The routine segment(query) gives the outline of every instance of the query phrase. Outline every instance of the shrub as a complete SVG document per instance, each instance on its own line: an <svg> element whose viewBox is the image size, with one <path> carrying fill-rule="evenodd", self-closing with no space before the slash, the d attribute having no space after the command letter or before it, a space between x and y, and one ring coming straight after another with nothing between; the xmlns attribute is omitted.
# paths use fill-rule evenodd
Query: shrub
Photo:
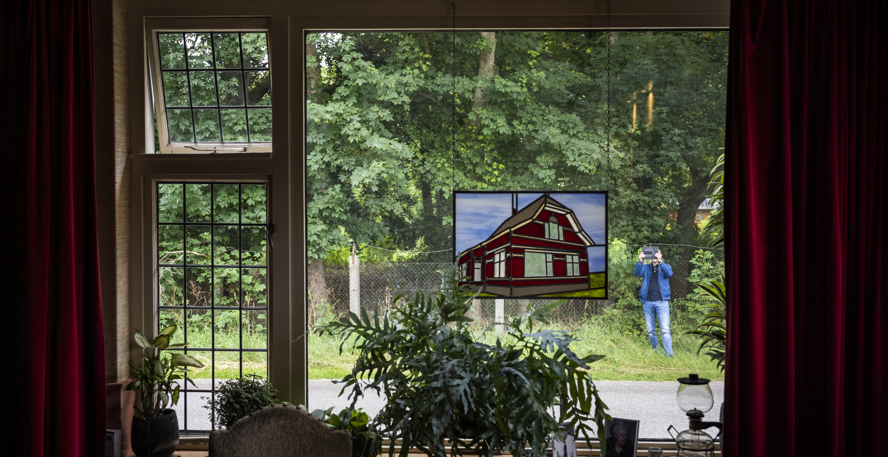
<svg viewBox="0 0 888 457"><path fill-rule="evenodd" d="M262 408L276 403L278 391L265 379L255 375L248 375L241 378L224 381L218 390L217 396L210 399L205 408L210 410L214 429L229 428L240 419L249 415Z"/></svg>

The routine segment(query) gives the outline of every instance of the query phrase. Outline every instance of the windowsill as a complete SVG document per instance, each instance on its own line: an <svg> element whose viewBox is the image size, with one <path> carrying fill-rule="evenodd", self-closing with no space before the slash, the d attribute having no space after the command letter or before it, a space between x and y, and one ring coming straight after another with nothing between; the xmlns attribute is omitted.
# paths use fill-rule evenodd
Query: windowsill
<svg viewBox="0 0 888 457"><path fill-rule="evenodd" d="M174 453L172 457L208 457L208 435L195 435L193 436L184 436L180 438L179 449ZM658 447L662 448L664 457L677 456L677 448L675 442L667 440L661 441L654 441L640 440L638 443L637 457L644 457L648 456L648 448L653 447ZM601 451L596 440L587 447L578 442L577 454L581 456L601 456ZM716 443L715 447L714 456L722 456L721 452L720 443ZM423 457L426 455L418 452L411 452L407 457ZM380 456L387 455L388 451L384 444L383 452ZM508 457L512 455L504 452L503 457ZM131 453L124 457L137 457Z"/></svg>
<svg viewBox="0 0 888 457"><path fill-rule="evenodd" d="M237 152L233 153L225 152L195 152L193 153L185 153L163 154L152 153L148 154L129 154L128 157L133 160L155 160L159 161L170 160L170 161L181 160L184 158L190 158L207 157L200 160L208 160L212 156L212 160L227 159L272 159L272 152L255 152L249 153Z"/></svg>
<svg viewBox="0 0 888 457"><path fill-rule="evenodd" d="M208 450L202 450L196 451L192 450L182 451L176 450L172 455L172 457L208 457ZM127 455L124 457L138 457L133 453Z"/></svg>

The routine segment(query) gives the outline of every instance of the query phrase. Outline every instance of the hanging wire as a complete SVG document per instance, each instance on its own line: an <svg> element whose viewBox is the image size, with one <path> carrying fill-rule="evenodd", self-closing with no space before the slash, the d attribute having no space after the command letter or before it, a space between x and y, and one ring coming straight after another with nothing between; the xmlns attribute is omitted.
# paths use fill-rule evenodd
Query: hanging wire
<svg viewBox="0 0 888 457"><path fill-rule="evenodd" d="M606 82L607 88L606 92L607 96L606 103L606 139L607 169L607 173L606 190L610 191L609 186L611 179L611 157L610 153L611 133L611 95L611 59L610 55L611 45L611 1L607 0L607 23L606 44L606 66L607 78Z"/></svg>
<svg viewBox="0 0 888 457"><path fill-rule="evenodd" d="M648 246L652 245L663 246L679 246L695 248L703 249L718 250L724 250L724 248L709 247L703 246L699 246L684 244L679 244L657 243L647 243L643 244L627 244L626 247Z"/></svg>
<svg viewBox="0 0 888 457"><path fill-rule="evenodd" d="M448 252L453 250L453 248L449 248L441 250L427 251L408 251L397 249L388 249L375 246L367 244L356 243L363 248L371 248L384 251L408 254L426 254L435 253Z"/></svg>
<svg viewBox="0 0 888 457"><path fill-rule="evenodd" d="M456 121L457 117L456 110L457 99L456 88L456 76L455 72L456 64L456 6L455 2L452 2L452 66L451 70L453 103L452 106L452 125L451 129L452 143L451 157L452 161L452 165L451 169L452 173L452 191L455 191L456 145Z"/></svg>
<svg viewBox="0 0 888 457"><path fill-rule="evenodd" d="M457 102L456 85L456 75L455 71L456 65L456 3L452 2L452 56L451 68L452 88L453 103L452 104L452 117L451 134L452 138L451 157L452 162L451 167L452 180L451 185L451 194L453 201L453 207L455 212L455 195L456 185L455 181L456 157L456 122L457 118L456 107ZM454 251L451 248L436 252ZM455 227L455 213L453 216ZM452 241L455 243L455 239Z"/></svg>

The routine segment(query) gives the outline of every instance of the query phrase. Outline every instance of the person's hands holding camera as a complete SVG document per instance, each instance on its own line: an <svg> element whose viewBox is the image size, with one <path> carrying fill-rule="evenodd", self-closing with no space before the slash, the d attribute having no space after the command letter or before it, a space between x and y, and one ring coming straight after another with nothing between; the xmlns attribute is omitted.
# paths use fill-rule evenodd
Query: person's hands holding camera
<svg viewBox="0 0 888 457"><path fill-rule="evenodd" d="M639 252L639 256L638 258L640 262L643 262L645 257L643 250L642 252Z"/></svg>
<svg viewBox="0 0 888 457"><path fill-rule="evenodd" d="M663 262L662 257L663 257L661 251L657 251L655 254L655 257L657 261L657 263L661 263Z"/></svg>

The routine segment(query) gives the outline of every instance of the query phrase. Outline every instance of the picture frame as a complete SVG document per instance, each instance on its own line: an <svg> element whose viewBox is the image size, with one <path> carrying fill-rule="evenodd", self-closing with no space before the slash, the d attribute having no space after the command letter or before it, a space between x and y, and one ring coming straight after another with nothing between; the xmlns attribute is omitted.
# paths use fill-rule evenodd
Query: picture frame
<svg viewBox="0 0 888 457"><path fill-rule="evenodd" d="M526 298L607 299L607 191L454 191L454 260L458 267L462 285L470 287L478 293L478 298Z"/></svg>
<svg viewBox="0 0 888 457"><path fill-rule="evenodd" d="M557 434L553 432L552 435L552 457L577 457L576 434L575 429L566 423L560 425L563 441L559 439Z"/></svg>
<svg viewBox="0 0 888 457"><path fill-rule="evenodd" d="M106 429L105 448L104 457L121 457L121 441L122 433L120 429Z"/></svg>
<svg viewBox="0 0 888 457"><path fill-rule="evenodd" d="M606 448L602 450L602 456L607 457L633 457L637 456L638 441L640 426L640 421L631 419L621 418L614 418L605 421L606 435Z"/></svg>

